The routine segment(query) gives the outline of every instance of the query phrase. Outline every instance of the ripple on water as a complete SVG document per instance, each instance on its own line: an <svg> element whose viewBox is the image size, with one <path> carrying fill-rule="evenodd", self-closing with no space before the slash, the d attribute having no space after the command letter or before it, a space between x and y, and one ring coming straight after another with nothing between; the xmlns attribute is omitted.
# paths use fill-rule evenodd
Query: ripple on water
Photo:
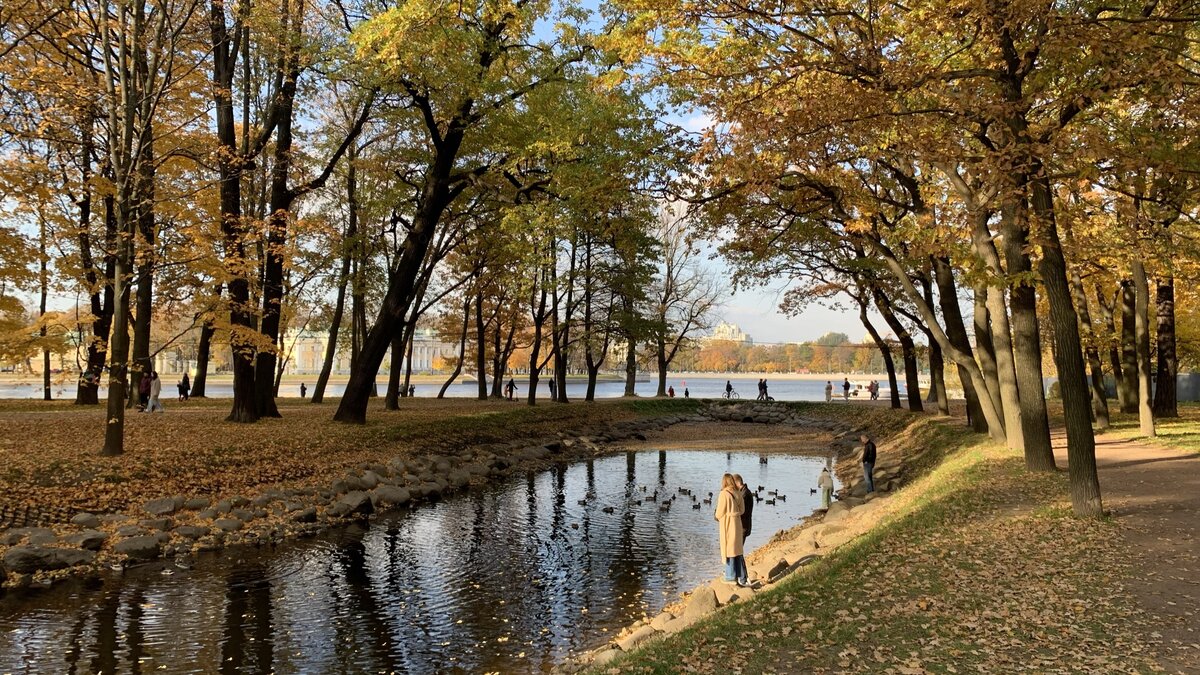
<svg viewBox="0 0 1200 675"><path fill-rule="evenodd" d="M73 582L35 595L0 597L0 672L131 671L163 667L175 672L245 672L364 672L382 670L413 672L544 671L569 653L589 647L643 614L654 613L679 593L718 574L721 569L711 503L692 509L692 498L677 489L690 489L699 501L718 489L721 473L739 470L751 486L782 490L789 498L772 507L759 502L747 548L754 548L816 507L817 497L809 494L825 459L772 455L765 465L752 453L646 451L612 456L516 478L426 507L379 517L368 526L348 525L319 538L270 549L234 550L198 559L194 569L163 577L154 565L134 570L99 586ZM675 499L665 511L662 500Z"/></svg>

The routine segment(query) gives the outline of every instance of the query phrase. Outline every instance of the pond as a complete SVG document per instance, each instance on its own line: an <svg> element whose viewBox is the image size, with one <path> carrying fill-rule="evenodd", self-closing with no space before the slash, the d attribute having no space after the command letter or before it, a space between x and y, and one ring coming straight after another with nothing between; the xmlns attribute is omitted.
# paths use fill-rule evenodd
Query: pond
<svg viewBox="0 0 1200 675"><path fill-rule="evenodd" d="M480 672L527 673L547 671L567 656L598 645L643 614L653 614L688 590L722 571L711 504L702 503L725 471L742 473L749 485L787 495L774 505L758 502L747 551L765 543L776 531L793 525L817 506L818 496L810 494L826 458L770 454L762 464L757 453L674 450L628 452L514 478L434 504L331 530L316 538L265 549L243 548L199 556L187 570L168 560L88 582L69 582L43 591L10 593L0 598L0 672L207 672L237 673ZM699 507L680 488L692 491Z"/></svg>

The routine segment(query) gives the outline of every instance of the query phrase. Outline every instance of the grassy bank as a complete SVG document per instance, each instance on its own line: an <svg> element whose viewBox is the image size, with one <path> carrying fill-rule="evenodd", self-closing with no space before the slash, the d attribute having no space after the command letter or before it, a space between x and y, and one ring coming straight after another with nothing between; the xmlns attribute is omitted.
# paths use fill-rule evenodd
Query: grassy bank
<svg viewBox="0 0 1200 675"><path fill-rule="evenodd" d="M1179 418L1156 418L1156 437L1146 441L1190 452L1200 454L1200 403L1188 402L1178 404ZM1117 401L1109 401L1110 410L1114 411L1111 428L1118 436L1126 438L1141 438L1138 415L1116 413Z"/></svg>
<svg viewBox="0 0 1200 675"><path fill-rule="evenodd" d="M130 414L127 419L125 455L117 457L101 457L104 414L102 407L82 408L59 402L0 401L0 508L28 505L41 509L121 510L167 494L196 494L217 497L252 493L269 488L327 484L350 468L413 453L447 453L463 447L540 436L622 420L691 411L700 404L694 400L617 400L586 404L542 404L535 407L504 401L405 399L399 411L384 411L381 403L372 406L367 425L345 425L331 421L336 401L319 406L286 398L280 402L282 418L245 425L224 422L230 401L197 401L172 404L165 414Z"/></svg>
<svg viewBox="0 0 1200 675"><path fill-rule="evenodd" d="M599 671L622 673L784 673L839 672L945 673L1034 671L1039 672L1139 672L1152 670L1136 603L1120 584L1127 573L1114 523L1081 521L1070 517L1065 474L1026 474L1021 458L943 421L921 420L899 440L908 456L928 449L911 468L922 475L887 502L887 514L876 527L750 601L731 606L687 630L613 662Z"/></svg>

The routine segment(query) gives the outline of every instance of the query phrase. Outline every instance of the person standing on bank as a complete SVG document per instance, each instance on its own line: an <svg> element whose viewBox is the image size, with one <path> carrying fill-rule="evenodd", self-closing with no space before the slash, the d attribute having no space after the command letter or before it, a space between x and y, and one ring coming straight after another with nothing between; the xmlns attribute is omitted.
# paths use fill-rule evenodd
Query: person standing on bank
<svg viewBox="0 0 1200 675"><path fill-rule="evenodd" d="M157 373L152 371L149 376L150 382L149 403L147 408L148 412L155 412L153 411L166 412L162 404L160 399L161 395L162 382Z"/></svg>
<svg viewBox="0 0 1200 675"><path fill-rule="evenodd" d="M822 508L827 510L831 505L832 496L834 485L828 467L824 467L818 481L818 487L821 491L821 500Z"/></svg>
<svg viewBox="0 0 1200 675"><path fill-rule="evenodd" d="M186 371L183 375L182 384L183 401L188 401L190 397L191 384L189 375Z"/></svg>
<svg viewBox="0 0 1200 675"><path fill-rule="evenodd" d="M752 525L752 514L755 502L753 494L749 490L740 474L733 474L735 485L742 498L743 506L743 511L741 518L743 533L743 546L745 541L751 533Z"/></svg>
<svg viewBox="0 0 1200 675"><path fill-rule="evenodd" d="M848 378L844 378L843 387L843 391L844 399L847 403L849 400L851 385Z"/></svg>
<svg viewBox="0 0 1200 675"><path fill-rule="evenodd" d="M149 372L141 376L138 386L139 402L139 411L144 412L148 410L150 400L151 386L151 380Z"/></svg>
<svg viewBox="0 0 1200 675"><path fill-rule="evenodd" d="M877 450L876 445L867 435L864 434L859 437L863 444L862 449L862 460L864 475L868 493L874 492L875 488L873 480L873 472L876 459Z"/></svg>
<svg viewBox="0 0 1200 675"><path fill-rule="evenodd" d="M306 384L302 382L299 388L300 398L305 400L307 389Z"/></svg>
<svg viewBox="0 0 1200 675"><path fill-rule="evenodd" d="M825 402L832 402L833 389L832 381L827 381L825 388Z"/></svg>
<svg viewBox="0 0 1200 675"><path fill-rule="evenodd" d="M719 540L722 558L725 562L724 582L729 584L744 585L748 575L744 559L743 537L741 516L744 509L743 501L735 486L733 476L728 473L723 475L721 488L714 517L719 522Z"/></svg>

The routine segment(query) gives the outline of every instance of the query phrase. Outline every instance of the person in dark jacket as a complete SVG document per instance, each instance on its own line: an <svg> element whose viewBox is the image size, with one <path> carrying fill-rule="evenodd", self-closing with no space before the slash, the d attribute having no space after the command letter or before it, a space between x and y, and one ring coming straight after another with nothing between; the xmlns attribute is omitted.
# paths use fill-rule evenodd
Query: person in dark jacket
<svg viewBox="0 0 1200 675"><path fill-rule="evenodd" d="M864 434L859 437L863 444L862 449L862 460L864 475L868 493L874 492L875 488L873 480L873 471L876 460L877 449L875 443L866 435Z"/></svg>
<svg viewBox="0 0 1200 675"><path fill-rule="evenodd" d="M751 532L752 518L752 513L755 501L754 496L745 484L740 474L734 474L735 488L741 496L744 504L744 509L741 515L741 519L743 532L743 543Z"/></svg>

